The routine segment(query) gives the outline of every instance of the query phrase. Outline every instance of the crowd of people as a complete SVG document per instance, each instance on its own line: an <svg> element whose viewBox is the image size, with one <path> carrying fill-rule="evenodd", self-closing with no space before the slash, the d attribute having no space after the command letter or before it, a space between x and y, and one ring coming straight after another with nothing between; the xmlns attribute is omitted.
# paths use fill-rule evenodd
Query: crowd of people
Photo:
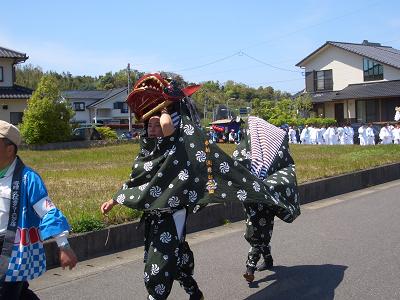
<svg viewBox="0 0 400 300"><path fill-rule="evenodd" d="M288 126L289 143L298 144L325 145L353 145L355 140L358 140L361 146L380 144L400 144L400 121L394 125L388 123L383 126L378 133L372 123L368 124L363 124L358 128L356 133L357 139L355 139L355 130L348 122L347 124L338 126L334 125L320 127L311 125L307 125L301 130L293 126Z"/></svg>
<svg viewBox="0 0 400 300"><path fill-rule="evenodd" d="M221 132L217 131L212 128L211 128L209 132L209 137L213 142L220 143L234 143L238 144L241 140L243 135L242 129L238 129L236 132L233 128L229 132L228 130Z"/></svg>

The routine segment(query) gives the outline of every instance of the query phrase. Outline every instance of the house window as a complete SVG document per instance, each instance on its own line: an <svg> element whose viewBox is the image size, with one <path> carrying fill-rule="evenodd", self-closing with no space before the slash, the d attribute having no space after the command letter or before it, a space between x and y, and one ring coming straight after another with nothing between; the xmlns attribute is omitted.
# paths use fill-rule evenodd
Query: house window
<svg viewBox="0 0 400 300"><path fill-rule="evenodd" d="M84 111L85 109L85 103L83 102L75 102L74 101L73 106L74 111Z"/></svg>
<svg viewBox="0 0 400 300"><path fill-rule="evenodd" d="M372 60L367 58L363 58L363 63L364 81L384 80L383 79L383 65L380 64Z"/></svg>
<svg viewBox="0 0 400 300"><path fill-rule="evenodd" d="M3 68L4 67L0 66L0 82L3 82L4 81L3 74Z"/></svg>
<svg viewBox="0 0 400 300"><path fill-rule="evenodd" d="M14 125L18 125L18 124L22 123L23 116L23 112L10 112L10 123Z"/></svg>
<svg viewBox="0 0 400 300"><path fill-rule="evenodd" d="M124 102L114 102L113 107L115 109L122 109L123 103Z"/></svg>
<svg viewBox="0 0 400 300"><path fill-rule="evenodd" d="M316 71L315 73L314 82L314 87L316 91L320 91L331 90L333 89L333 87L332 70L324 70L320 71Z"/></svg>
<svg viewBox="0 0 400 300"><path fill-rule="evenodd" d="M125 102L124 102L121 109L121 113L128 113L128 104Z"/></svg>
<svg viewBox="0 0 400 300"><path fill-rule="evenodd" d="M125 102L115 102L114 105L114 109L120 109L121 113L128 113L128 104Z"/></svg>

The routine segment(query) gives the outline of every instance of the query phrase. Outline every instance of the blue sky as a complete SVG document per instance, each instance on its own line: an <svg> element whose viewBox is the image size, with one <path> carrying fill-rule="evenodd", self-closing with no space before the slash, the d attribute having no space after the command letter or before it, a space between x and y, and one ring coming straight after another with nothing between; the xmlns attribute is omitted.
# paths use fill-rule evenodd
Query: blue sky
<svg viewBox="0 0 400 300"><path fill-rule="evenodd" d="M39 0L35 1L21 0L17 1L4 1L0 6L2 12L0 20L0 46L27 53L31 64L40 66L45 70L68 71L75 75L99 75L109 71L118 71L130 63L133 68L148 72L164 70L179 73L188 81L197 82L208 80L232 80L254 87L269 85L277 89L295 93L304 87L304 80L300 69L294 65L328 40L359 43L366 39L400 49L400 1L314 1L270 1L264 0L232 1L153 1L150 6L148 1L121 0L107 1L80 0L60 1Z"/></svg>

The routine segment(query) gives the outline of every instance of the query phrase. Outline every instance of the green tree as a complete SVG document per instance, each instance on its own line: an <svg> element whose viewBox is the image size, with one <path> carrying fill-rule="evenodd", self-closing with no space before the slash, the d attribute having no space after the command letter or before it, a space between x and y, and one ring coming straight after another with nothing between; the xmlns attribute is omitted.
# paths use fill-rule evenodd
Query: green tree
<svg viewBox="0 0 400 300"><path fill-rule="evenodd" d="M52 142L60 142L70 140L71 134L71 127L69 122L73 114L73 112L69 105L65 102L60 101L60 92L57 81L53 76L45 75L40 81L36 90L28 101L28 106L24 114L23 121L21 127L21 133L24 139L27 144L44 144Z"/></svg>

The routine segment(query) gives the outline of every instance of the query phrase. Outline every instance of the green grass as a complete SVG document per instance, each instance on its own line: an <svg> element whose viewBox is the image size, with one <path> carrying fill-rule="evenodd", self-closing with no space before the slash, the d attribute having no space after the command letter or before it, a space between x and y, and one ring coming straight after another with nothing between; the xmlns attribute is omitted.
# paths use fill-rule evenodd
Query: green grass
<svg viewBox="0 0 400 300"><path fill-rule="evenodd" d="M135 219L140 216L139 212L117 205L106 218L101 214L99 208L102 203L110 198L128 178L133 160L139 149L137 144L124 144L99 148L49 151L20 151L19 155L27 165L33 168L41 175L45 182L50 196L56 204L64 213L70 221L74 232L79 232L100 229L110 224L116 224ZM395 162L400 162L400 145L380 145L367 147L353 146L312 146L292 145L291 150L296 163L297 174L299 183L332 176L339 174ZM230 144L224 144L220 147L230 155L236 146Z"/></svg>

